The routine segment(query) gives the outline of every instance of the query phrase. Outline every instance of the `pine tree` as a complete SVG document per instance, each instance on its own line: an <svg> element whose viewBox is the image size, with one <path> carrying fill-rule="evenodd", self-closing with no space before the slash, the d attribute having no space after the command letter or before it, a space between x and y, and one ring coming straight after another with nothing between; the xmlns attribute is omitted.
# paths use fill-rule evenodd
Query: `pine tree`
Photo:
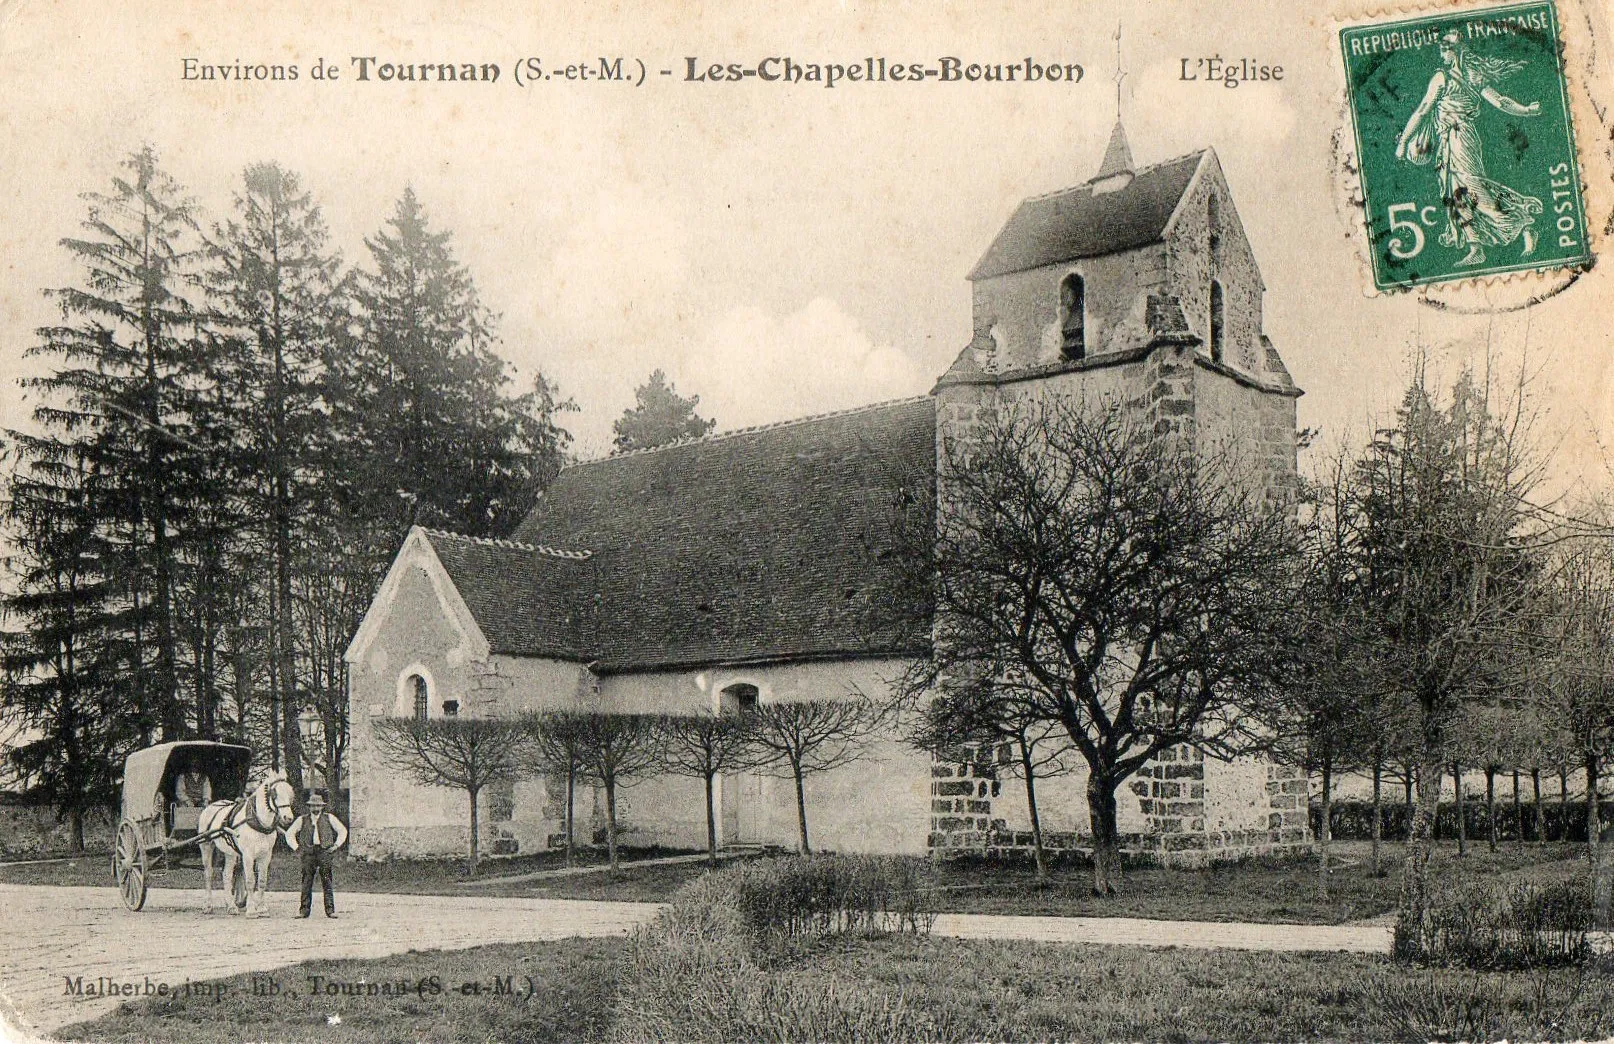
<svg viewBox="0 0 1614 1044"><path fill-rule="evenodd" d="M186 495L205 464L194 439L195 386L192 377L199 318L188 297L199 248L193 206L159 164L150 146L126 158L110 192L85 194L89 207L84 236L61 241L83 268L82 285L50 292L61 308L62 322L39 330L40 341L28 354L54 359L55 372L24 383L47 398L34 417L48 435L24 448L29 460L73 468L83 477L108 580L117 585L133 659L123 696L140 737L179 738L190 728L179 692L180 661L175 600L182 553L192 535Z"/></svg>
<svg viewBox="0 0 1614 1044"><path fill-rule="evenodd" d="M136 742L136 723L118 711L119 681L126 673L127 643L120 640L127 621L119 618L117 586L106 570L107 548L97 533L88 477L78 462L57 457L49 440L13 435L25 454L9 481L5 515L14 547L10 562L14 589L6 601L7 617L19 625L0 633L0 664L4 671L0 698L7 720L27 728L32 736L5 752L7 772L53 803L59 818L70 821L73 850L83 851L85 812L114 801L112 767Z"/></svg>
<svg viewBox="0 0 1614 1044"><path fill-rule="evenodd" d="M319 526L307 487L313 472L311 446L323 418L319 394L322 360L329 350L335 316L339 260L330 249L322 214L295 174L272 162L247 167L230 221L215 230L209 286L231 346L226 383L235 387L234 419L240 428L236 442L246 474L252 476L247 512L269 565L264 602L269 653L269 695L279 740L274 759L298 790L303 786L298 716L311 680L298 660L293 604L294 547L306 541L310 528Z"/></svg>
<svg viewBox="0 0 1614 1044"><path fill-rule="evenodd" d="M698 395L683 397L667 382L663 371L657 368L635 392L636 405L628 409L613 425L615 448L622 452L659 446L686 439L703 437L715 427L715 420L702 418L695 412L700 400Z"/></svg>
<svg viewBox="0 0 1614 1044"><path fill-rule="evenodd" d="M477 536L494 531L498 524L523 514L535 494L526 398L508 394L507 366L493 351L495 317L481 304L470 273L454 259L448 232L434 232L414 192L406 189L385 229L366 240L372 268L356 278L357 338L341 358L340 387L346 432L366 461L355 477L355 494L369 501L391 536L386 545L395 548L410 524L439 525Z"/></svg>

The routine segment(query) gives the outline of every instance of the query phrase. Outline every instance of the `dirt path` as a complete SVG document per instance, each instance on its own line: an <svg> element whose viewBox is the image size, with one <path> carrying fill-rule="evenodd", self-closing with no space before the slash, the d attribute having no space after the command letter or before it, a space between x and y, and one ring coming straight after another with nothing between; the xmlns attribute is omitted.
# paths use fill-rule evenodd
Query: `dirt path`
<svg viewBox="0 0 1614 1044"><path fill-rule="evenodd" d="M129 913L113 888L0 885L0 924L4 924L5 944L0 955L0 1001L7 1021L30 1033L41 1033L112 1010L121 998L76 996L68 993L68 983L81 978L87 992L102 978L144 991L147 984L181 984L274 968L314 958L375 957L417 949L456 949L491 943L537 941L567 937L624 935L635 925L651 919L660 907L653 904L506 898L338 893L338 920L325 919L316 896L314 918L296 919L297 895L289 892L270 892L268 919L244 918L221 912L205 915L201 891L152 888L143 912Z"/></svg>
<svg viewBox="0 0 1614 1044"><path fill-rule="evenodd" d="M220 912L204 914L200 892L154 888L142 913L127 912L113 888L0 885L0 923L6 924L6 946L0 956L0 997L7 1021L29 1033L40 1034L111 1010L123 997L77 995L71 989L79 980L90 995L103 980L137 992L276 968L315 958L378 957L415 949L458 949L490 943L539 941L574 936L619 936L656 915L659 904L489 897L338 893L340 919L327 921L319 911L308 921L295 919L297 897L291 892L271 892L268 919L246 919ZM1019 939L1050 942L1293 951L1389 952L1389 924L1325 926L1166 921L1127 918L1081 918L943 914L935 924L936 935L983 939Z"/></svg>

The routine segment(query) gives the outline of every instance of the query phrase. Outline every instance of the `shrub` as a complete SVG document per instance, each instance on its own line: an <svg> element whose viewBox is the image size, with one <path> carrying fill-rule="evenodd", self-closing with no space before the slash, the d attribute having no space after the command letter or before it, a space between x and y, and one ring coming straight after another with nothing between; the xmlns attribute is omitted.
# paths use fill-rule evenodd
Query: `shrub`
<svg viewBox="0 0 1614 1044"><path fill-rule="evenodd" d="M841 933L928 932L934 916L923 888L925 873L919 861L892 858L818 856L760 861L704 876L681 889L664 913L631 936L624 956L615 1033L619 1040L735 1041L936 1039L941 1033L928 1017L914 1011L900 991L860 982L852 983L800 966L781 966L805 944Z"/></svg>
<svg viewBox="0 0 1614 1044"><path fill-rule="evenodd" d="M763 943L850 933L907 932L922 934L929 932L935 917L926 883L929 868L919 860L891 857L815 856L761 861L717 875L730 890L730 898L754 941Z"/></svg>
<svg viewBox="0 0 1614 1044"><path fill-rule="evenodd" d="M1543 887L1522 883L1504 892L1493 886L1469 886L1432 893L1421 915L1403 904L1394 928L1394 952L1399 961L1492 970L1506 970L1578 964L1592 955L1588 932L1592 926L1591 898L1583 883L1566 882Z"/></svg>

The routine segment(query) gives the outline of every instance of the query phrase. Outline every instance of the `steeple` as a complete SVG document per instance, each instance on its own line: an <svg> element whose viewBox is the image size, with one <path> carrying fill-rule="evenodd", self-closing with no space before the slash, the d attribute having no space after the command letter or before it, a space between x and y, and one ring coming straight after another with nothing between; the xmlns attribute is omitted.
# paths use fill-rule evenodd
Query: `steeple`
<svg viewBox="0 0 1614 1044"><path fill-rule="evenodd" d="M1123 124L1118 117L1114 126L1099 170L1093 181L1100 181L1118 174L1131 174L1133 167L1133 161Z"/></svg>
<svg viewBox="0 0 1614 1044"><path fill-rule="evenodd" d="M1115 100L1116 120L1099 171L1090 181L1095 196L1125 188L1133 180L1133 160L1122 120L1122 85L1126 76L1121 49L1122 26L1118 23L1115 36L1116 50Z"/></svg>

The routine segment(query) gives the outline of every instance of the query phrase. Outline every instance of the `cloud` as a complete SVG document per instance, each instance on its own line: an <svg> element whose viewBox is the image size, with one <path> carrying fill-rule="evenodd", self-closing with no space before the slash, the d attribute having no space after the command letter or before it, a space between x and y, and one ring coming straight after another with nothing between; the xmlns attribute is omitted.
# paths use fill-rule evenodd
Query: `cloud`
<svg viewBox="0 0 1614 1044"><path fill-rule="evenodd" d="M610 350L611 346L664 340L669 329L689 323L684 291L689 280L689 239L686 229L655 200L641 192L601 194L554 251L547 276L541 282L540 314L563 327L575 340Z"/></svg>
<svg viewBox="0 0 1614 1044"><path fill-rule="evenodd" d="M922 393L929 386L928 376L907 353L888 345L877 344L857 320L828 298L819 296L794 313L779 316L752 305L734 308L712 323L675 373L680 390L702 395L701 413L717 419L720 430L771 422Z"/></svg>

